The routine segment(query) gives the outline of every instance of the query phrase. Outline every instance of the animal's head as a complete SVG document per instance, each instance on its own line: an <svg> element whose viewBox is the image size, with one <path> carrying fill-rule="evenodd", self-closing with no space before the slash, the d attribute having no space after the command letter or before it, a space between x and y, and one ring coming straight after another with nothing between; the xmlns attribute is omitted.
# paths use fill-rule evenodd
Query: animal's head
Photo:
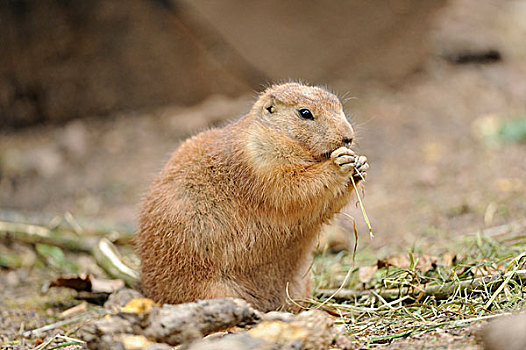
<svg viewBox="0 0 526 350"><path fill-rule="evenodd" d="M315 158L321 160L328 158L335 149L344 146L350 147L354 137L354 130L344 114L341 102L335 95L322 88L309 86L297 83L287 83L272 86L262 93L251 114L258 116L260 123L282 137L288 138L293 143L301 147Z"/></svg>

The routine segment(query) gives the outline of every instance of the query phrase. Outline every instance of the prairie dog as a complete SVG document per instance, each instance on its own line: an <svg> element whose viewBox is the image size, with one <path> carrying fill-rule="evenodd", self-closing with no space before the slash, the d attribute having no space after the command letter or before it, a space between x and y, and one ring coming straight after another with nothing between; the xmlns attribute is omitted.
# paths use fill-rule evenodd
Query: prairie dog
<svg viewBox="0 0 526 350"><path fill-rule="evenodd" d="M286 288L292 298L308 298L311 292L309 268L317 236L323 226L350 201L352 192L351 175L357 183L364 177L369 166L366 157L356 155L351 149L355 133L343 111L341 102L336 96L322 88L295 83L272 85L261 94L247 115L223 127L202 132L188 139L178 147L153 183L143 203L135 245L142 261L142 286L145 293L158 302L177 303L220 297L238 297L246 300L262 311L278 309L286 304Z"/></svg>

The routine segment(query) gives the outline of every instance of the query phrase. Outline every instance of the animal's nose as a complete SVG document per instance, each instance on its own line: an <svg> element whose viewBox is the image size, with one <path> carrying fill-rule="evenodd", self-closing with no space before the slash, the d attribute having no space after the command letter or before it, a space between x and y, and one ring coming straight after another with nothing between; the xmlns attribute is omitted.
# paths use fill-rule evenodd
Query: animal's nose
<svg viewBox="0 0 526 350"><path fill-rule="evenodd" d="M344 144L348 147L350 147L351 146L353 141L353 137L352 136L350 137L344 137L342 141L343 141Z"/></svg>

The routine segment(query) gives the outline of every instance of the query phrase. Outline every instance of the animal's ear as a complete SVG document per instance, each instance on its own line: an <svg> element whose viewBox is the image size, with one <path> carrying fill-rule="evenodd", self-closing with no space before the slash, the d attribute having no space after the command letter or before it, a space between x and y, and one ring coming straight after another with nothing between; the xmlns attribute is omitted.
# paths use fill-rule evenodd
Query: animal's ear
<svg viewBox="0 0 526 350"><path fill-rule="evenodd" d="M275 96L271 95L269 95L267 101L265 101L264 108L266 113L268 114L272 114L276 112L276 100Z"/></svg>

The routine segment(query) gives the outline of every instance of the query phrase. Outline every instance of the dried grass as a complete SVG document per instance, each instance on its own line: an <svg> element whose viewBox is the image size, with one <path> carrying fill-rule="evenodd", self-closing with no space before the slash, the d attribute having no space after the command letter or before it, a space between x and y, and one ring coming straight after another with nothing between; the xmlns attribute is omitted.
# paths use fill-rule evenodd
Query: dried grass
<svg viewBox="0 0 526 350"><path fill-rule="evenodd" d="M352 255L342 253L335 255L322 254L317 257L314 265L316 285L320 288L336 288L341 282L342 276L352 269L350 283L344 279L346 289L338 288L338 291L355 291L343 299L335 292L333 296L339 302L328 302L325 298L326 294L333 292L319 293L320 298L306 301L302 304L321 308L338 317L338 322L344 325L348 333L362 346L388 342L396 338L415 336L439 329L446 331L465 327L472 323L505 315L522 308L525 304L524 300L526 277L526 237L513 233L497 240L479 234L473 237L467 237L455 245L457 256L463 257L450 266L439 264L433 269L425 272L418 269L412 252L408 252L411 263L408 269L389 266L379 268L372 280L367 283L361 283L357 276L358 268L354 267ZM480 276L481 271L493 271L487 276ZM425 293L426 289L440 291L440 293ZM465 288L470 285L474 288Z"/></svg>

